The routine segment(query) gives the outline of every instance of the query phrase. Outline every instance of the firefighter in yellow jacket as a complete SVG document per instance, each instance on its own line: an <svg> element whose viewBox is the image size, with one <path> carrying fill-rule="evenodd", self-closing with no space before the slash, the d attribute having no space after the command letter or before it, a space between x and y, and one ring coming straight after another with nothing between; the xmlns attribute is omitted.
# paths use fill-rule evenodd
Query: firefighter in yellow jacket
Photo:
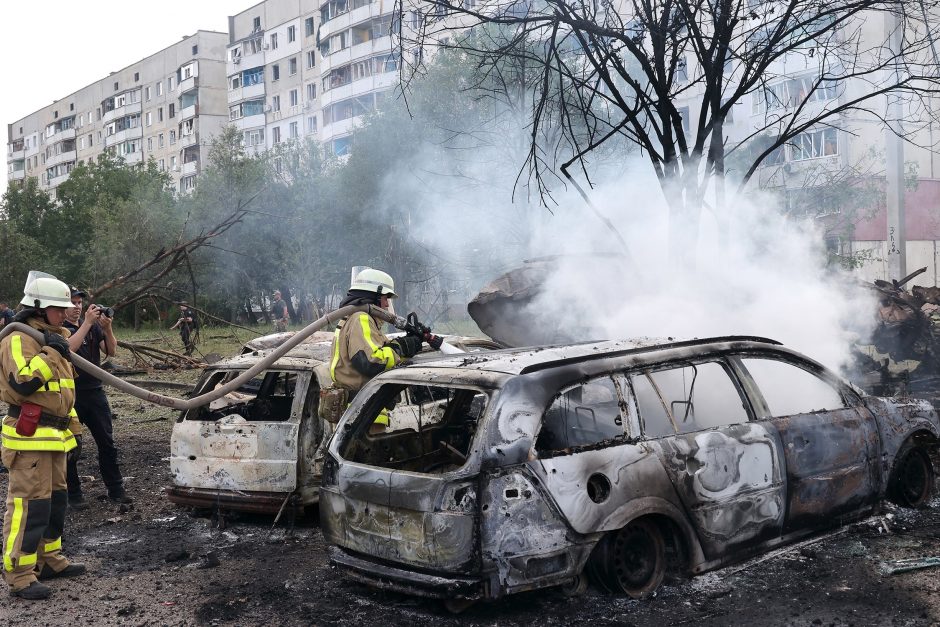
<svg viewBox="0 0 940 627"><path fill-rule="evenodd" d="M24 307L14 319L44 333L42 344L23 332L12 332L0 341L0 399L10 406L2 425L2 461L10 472L3 527L3 575L14 596L32 600L48 598L52 590L39 580L82 575L86 570L84 565L70 562L61 553L62 535L67 504L66 455L77 446L76 438L80 429L74 406L75 395L74 380L75 374L66 340L70 332L62 327L66 309L72 307L69 286L49 275L32 272L21 303Z"/></svg>
<svg viewBox="0 0 940 627"><path fill-rule="evenodd" d="M333 383L349 392L349 401L373 377L400 364L420 351L422 342L418 337L406 336L391 341L380 331L382 322L361 311L340 321L334 335L330 372ZM390 275L378 270L367 268L358 273L340 307L348 305L374 305L385 309L389 309L389 299L395 298L394 283ZM388 415L383 411L374 422L373 431L382 431L388 424Z"/></svg>

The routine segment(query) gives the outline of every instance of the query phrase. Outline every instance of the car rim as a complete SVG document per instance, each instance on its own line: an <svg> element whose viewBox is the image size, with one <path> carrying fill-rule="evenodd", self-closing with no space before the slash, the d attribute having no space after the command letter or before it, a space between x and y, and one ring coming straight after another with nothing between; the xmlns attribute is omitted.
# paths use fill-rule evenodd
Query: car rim
<svg viewBox="0 0 940 627"><path fill-rule="evenodd" d="M655 590L663 578L665 565L663 539L657 528L646 522L638 521L629 525L615 535L611 553L613 572L618 588L632 597L641 598Z"/></svg>
<svg viewBox="0 0 940 627"><path fill-rule="evenodd" d="M899 468L898 477L898 495L903 504L912 507L921 506L930 499L932 484L932 471L930 459L922 449L914 448L906 455Z"/></svg>

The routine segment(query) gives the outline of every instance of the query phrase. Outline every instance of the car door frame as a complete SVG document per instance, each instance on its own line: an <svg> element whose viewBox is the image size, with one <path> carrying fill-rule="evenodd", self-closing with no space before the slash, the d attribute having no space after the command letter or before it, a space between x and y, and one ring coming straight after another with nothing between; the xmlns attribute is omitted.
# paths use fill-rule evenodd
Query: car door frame
<svg viewBox="0 0 940 627"><path fill-rule="evenodd" d="M743 550L779 536L784 524L786 489L783 446L776 431L757 421L750 397L722 353L709 353L630 369L626 372L634 400L636 396L632 380L634 376L709 363L720 365L737 393L747 416L747 421L644 439L657 453L687 516L696 530L704 555L710 560L720 559L731 552ZM662 404L673 426L677 427L670 408ZM656 389L662 403L666 401Z"/></svg>
<svg viewBox="0 0 940 627"><path fill-rule="evenodd" d="M882 477L877 464L882 448L877 421L860 396L850 385L820 364L782 351L765 349L737 353L728 356L728 360L753 399L752 403L761 421L773 426L783 444L787 483L786 516L783 533L792 533L804 529L830 525L841 516L853 517L875 504L882 489ZM741 360L749 358L774 360L802 370L833 387L843 400L844 408L774 417L757 383ZM835 412L834 420L824 420Z"/></svg>

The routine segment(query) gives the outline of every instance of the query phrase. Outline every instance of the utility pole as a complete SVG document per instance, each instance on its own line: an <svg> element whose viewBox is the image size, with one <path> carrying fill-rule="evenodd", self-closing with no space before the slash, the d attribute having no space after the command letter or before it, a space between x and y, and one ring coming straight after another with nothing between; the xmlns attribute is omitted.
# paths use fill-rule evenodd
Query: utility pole
<svg viewBox="0 0 940 627"><path fill-rule="evenodd" d="M903 142L899 136L902 131L901 124L902 106L899 94L888 93L888 124L885 130L886 162L887 263L887 280L897 280L907 275L906 258L906 245L903 173L904 155ZM891 54L895 56L893 80L897 83L900 78L897 58L901 53L901 31L898 17L892 10L885 14L888 42ZM892 119L898 128L892 131L891 124Z"/></svg>

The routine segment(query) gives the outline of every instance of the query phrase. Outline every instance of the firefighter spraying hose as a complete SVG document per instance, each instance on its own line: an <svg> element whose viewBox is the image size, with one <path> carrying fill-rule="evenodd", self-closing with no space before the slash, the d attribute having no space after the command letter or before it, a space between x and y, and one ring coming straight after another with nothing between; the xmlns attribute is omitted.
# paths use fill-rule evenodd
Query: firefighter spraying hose
<svg viewBox="0 0 940 627"><path fill-rule="evenodd" d="M441 338L432 334L430 329L418 322L413 313L406 320L376 306L354 306L350 305L338 309L318 319L297 333L269 355L228 383L202 395L188 399L182 399L161 395L134 385L92 364L75 353L71 353L71 360L75 367L98 378L104 383L135 397L155 404L181 410L188 410L205 405L236 390L274 363L312 334L356 312L365 312L425 341L444 352L450 354L464 352L457 348L446 344L434 346L434 343L440 342ZM15 331L24 333L44 345L43 333L25 324L19 323L11 323L4 326L0 332L0 339Z"/></svg>

